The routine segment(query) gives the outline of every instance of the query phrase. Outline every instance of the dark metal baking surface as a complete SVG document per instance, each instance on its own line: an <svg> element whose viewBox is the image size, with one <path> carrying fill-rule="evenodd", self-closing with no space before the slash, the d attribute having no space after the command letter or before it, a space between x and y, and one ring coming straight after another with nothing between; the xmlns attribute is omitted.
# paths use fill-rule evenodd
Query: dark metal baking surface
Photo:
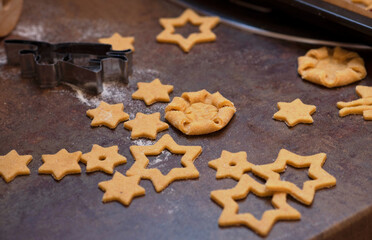
<svg viewBox="0 0 372 240"><path fill-rule="evenodd" d="M85 41L96 42L98 38L110 36L114 32L129 36L135 36L134 71L128 85L115 83L100 96L91 98L81 95L68 87L60 86L54 89L41 90L30 80L21 78L19 68L6 65L3 44L0 48L0 154L3 155L15 148L20 154L32 154L34 159L30 164L31 175L18 177L10 183L0 182L0 239L214 239L263 239L245 227L220 228L217 223L222 209L210 200L211 190L233 187L237 182L230 180L215 180L215 171L207 166L208 161L219 157L222 149L233 152L247 151L249 161L255 164L271 163L282 147L299 154L309 155L321 152L328 153L324 168L337 178L337 187L318 191L313 204L307 208L290 198L288 202L302 213L301 221L277 223L266 239L370 239L372 216L372 122L364 121L362 116L338 117L337 101L358 99L354 87L359 84L372 86L372 79L369 74L362 82L341 88L329 89L301 80L296 71L297 57L304 54L310 46L261 37L221 24L214 29L217 36L217 42L196 45L187 55L175 45L157 43L154 38L162 29L158 22L159 17L175 17L180 15L184 9L167 1L103 1L99 0L63 1L26 1L19 24L11 37L18 37L52 42ZM57 183L50 175L38 175L37 170L41 164L41 155L54 153L63 148L72 151L89 152L93 143L105 146L118 145L120 153L128 158L128 163L115 169L123 173L135 162L129 152L129 146L149 141L130 141L130 133L120 125L114 131L104 127L90 128L90 120L84 112L95 104L97 99L107 99L112 103L119 101L124 103L125 111L133 115L139 111L148 113L159 111L163 114L166 104L157 103L147 108L142 101L131 100L130 94L135 91L137 81L150 81L158 77L165 83L174 85L175 89L171 96L180 96L182 92L206 89L211 92L218 91L236 104L237 112L229 125L219 132L203 136L187 137L173 127L157 136L169 133L179 144L203 146L203 152L194 162L200 173L200 179L174 182L161 193L156 193L149 181L141 181L141 185L146 189L146 196L134 199L129 208L115 202L106 204L101 203L103 192L97 188L98 182L110 179L109 175L102 173L86 174L82 163L82 174L67 176ZM289 129L283 122L272 120L277 101L290 101L299 97L306 103L318 106L312 125L299 125ZM271 208L267 201L263 203L250 195L241 205L243 211L253 211L257 214ZM176 166L177 157L171 155L167 161L152 165L166 171ZM306 179L306 171L295 171L291 174L284 175L289 179ZM372 72L371 55L367 52L360 52L366 61L368 73Z"/></svg>

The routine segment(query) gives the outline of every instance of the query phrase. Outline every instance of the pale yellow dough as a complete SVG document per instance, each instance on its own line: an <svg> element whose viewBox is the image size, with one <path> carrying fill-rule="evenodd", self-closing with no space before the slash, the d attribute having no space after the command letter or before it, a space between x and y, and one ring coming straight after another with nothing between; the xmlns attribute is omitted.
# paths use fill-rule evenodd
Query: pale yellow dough
<svg viewBox="0 0 372 240"><path fill-rule="evenodd" d="M165 108L165 118L175 127L187 135L201 135L217 131L226 126L235 113L236 111L233 103L225 98L218 92L211 94L207 90L203 90L196 92L184 92L181 97L175 97L171 103Z"/></svg>
<svg viewBox="0 0 372 240"><path fill-rule="evenodd" d="M323 48L309 50L305 56L298 57L298 72L302 78L311 82L322 85L329 88L337 87L347 85L360 80L364 78L367 74L364 64L364 61L357 53L345 50L339 47L332 49L325 47L321 47Z"/></svg>

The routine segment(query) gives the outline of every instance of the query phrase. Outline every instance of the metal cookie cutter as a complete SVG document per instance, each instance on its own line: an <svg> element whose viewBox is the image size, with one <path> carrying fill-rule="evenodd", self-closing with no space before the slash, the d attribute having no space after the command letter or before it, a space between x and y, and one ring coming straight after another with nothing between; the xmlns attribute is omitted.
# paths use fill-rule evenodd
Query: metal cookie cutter
<svg viewBox="0 0 372 240"><path fill-rule="evenodd" d="M119 78L123 83L128 83L128 79L132 72L132 52L130 49L122 51L113 51L110 44L86 43L65 43L51 44L47 42L20 40L6 40L4 41L8 64L13 65L20 65L21 71L21 76L27 78L34 78L41 88L51 88L56 86L63 82L71 83L91 92L100 93L103 91L103 81L108 79Z"/></svg>

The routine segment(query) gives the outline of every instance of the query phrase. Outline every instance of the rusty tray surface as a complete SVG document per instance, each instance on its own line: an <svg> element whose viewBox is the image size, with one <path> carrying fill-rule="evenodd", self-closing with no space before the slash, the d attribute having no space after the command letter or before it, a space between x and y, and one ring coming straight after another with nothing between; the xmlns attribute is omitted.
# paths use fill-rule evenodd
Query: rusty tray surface
<svg viewBox="0 0 372 240"><path fill-rule="evenodd" d="M137 239L263 239L245 227L220 228L217 223L222 209L209 198L211 190L231 188L237 183L232 179L215 180L215 171L207 166L208 161L219 157L223 149L233 152L246 151L250 162L258 165L272 162L282 147L301 155L310 155L322 152L328 153L324 168L337 178L337 187L318 191L311 206L304 206L291 198L287 201L302 213L301 221L277 223L266 239L346 239L360 235L358 239L370 239L372 228L372 122L364 121L361 115L338 118L337 101L349 101L358 98L354 87L360 83L330 90L301 80L296 71L297 58L313 46L290 43L258 36L221 24L215 28L217 42L197 45L186 55L177 46L157 43L154 38L162 29L158 22L159 17L177 17L184 9L166 1L101 1L97 0L65 1L25 1L23 13L13 36L53 42L74 41L96 41L117 31L124 36L135 36L134 73L128 85L113 83L102 96L91 98L81 95L67 86L43 90L30 80L21 78L19 68L6 65L4 47L0 46L0 156L15 148L20 154L33 154L33 160L29 165L32 175L19 177L8 184L0 180L0 239ZM147 108L142 101L130 99L138 81L150 81L158 77L165 83L175 85L171 97L179 96L184 92L205 89L211 92L219 91L234 103L238 111L229 125L220 131L205 136L187 137L173 127L157 136L168 133L181 145L201 145L204 150L194 163L200 172L200 179L174 182L161 193L156 193L149 181L140 181L146 191L146 196L134 199L129 208L116 202L105 204L101 202L103 192L97 188L98 182L110 179L110 175L99 172L86 175L83 163L81 174L67 176L57 183L50 175L37 175L42 154L53 154L63 148L72 151L89 152L93 144L105 146L118 145L120 153L128 158L128 163L115 168L123 174L134 162L128 147L137 144L153 144L145 140L130 141L130 132L119 125L114 131L104 127L90 128L90 120L84 113L101 99L124 102L126 112L133 117L136 112L161 112L163 116L166 103L157 103ZM291 101L299 97L306 103L318 106L312 126L302 124L290 129L282 122L272 120L277 101ZM271 208L268 200L262 202L250 196L241 205L243 210L260 213ZM170 156L168 160L152 166L166 171L179 165L177 156ZM290 179L305 179L305 171L292 170L294 174L285 175ZM366 61L367 72L372 72L371 53L360 52ZM372 79L369 74L360 84L372 86Z"/></svg>

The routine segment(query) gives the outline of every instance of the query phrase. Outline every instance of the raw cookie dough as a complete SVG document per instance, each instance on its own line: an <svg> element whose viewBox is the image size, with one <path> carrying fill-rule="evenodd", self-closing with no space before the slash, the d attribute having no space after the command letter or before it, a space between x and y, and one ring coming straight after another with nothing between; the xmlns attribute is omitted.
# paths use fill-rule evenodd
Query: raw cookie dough
<svg viewBox="0 0 372 240"><path fill-rule="evenodd" d="M142 100L147 104L145 105L150 105L156 102L168 102L170 101L169 92L170 94L173 90L173 86L171 85L163 85L160 81L159 79L156 79L149 83L143 82L141 82L137 83L138 89L137 91L132 94L132 98L135 99Z"/></svg>
<svg viewBox="0 0 372 240"><path fill-rule="evenodd" d="M28 175L30 174L30 170L27 166L32 159L32 155L20 155L15 151L17 150L13 150L4 156L0 156L0 176L7 182L9 182L13 180L16 176L21 175Z"/></svg>
<svg viewBox="0 0 372 240"><path fill-rule="evenodd" d="M316 111L316 107L317 106L304 104L300 99L297 99L289 103L285 102L278 102L277 106L278 104L279 111L274 114L273 118L277 120L284 121L289 127L293 127L299 123L313 123L313 118L310 116Z"/></svg>
<svg viewBox="0 0 372 240"><path fill-rule="evenodd" d="M131 139L136 139L142 137L153 139L153 140L156 139L157 135L158 132L163 131L169 128L169 125L164 122L160 120L160 113L158 112L151 114L144 114L139 112L138 114L137 112L135 119L133 120L128 121L124 123L124 127L132 131L131 134Z"/></svg>
<svg viewBox="0 0 372 240"><path fill-rule="evenodd" d="M250 171L253 165L253 164L247 161L247 153L242 151L241 152L233 153L223 150L220 158L208 162L208 166L216 170L217 170L216 175L216 179L228 178L229 177L238 180L241 178L244 173Z"/></svg>
<svg viewBox="0 0 372 240"><path fill-rule="evenodd" d="M349 102L339 102L338 101L337 106L340 110L339 112L339 116L342 117L352 114L363 114L363 118L366 120L372 120L372 87L364 86L357 86L356 89L357 94L361 97L360 99Z"/></svg>
<svg viewBox="0 0 372 240"><path fill-rule="evenodd" d="M118 51L130 49L134 52L135 49L134 48L133 44L135 39L133 38L135 37L122 37L119 33L115 33L109 38L102 38L98 40L101 43L108 44L112 45L112 50L114 50Z"/></svg>
<svg viewBox="0 0 372 240"><path fill-rule="evenodd" d="M126 157L123 156L118 153L118 146L113 146L104 148L96 144L94 144L92 148L91 152L83 154L80 161L86 164L86 172L102 171L109 174L113 174L114 168L118 165L126 163L127 161Z"/></svg>
<svg viewBox="0 0 372 240"><path fill-rule="evenodd" d="M122 103L110 105L103 101L101 101L99 106L96 108L87 110L86 115L93 119L91 123L91 126L99 126L103 125L108 127L112 129L116 128L116 127L120 122L125 121L129 119L129 115L122 110L124 110L124 106Z"/></svg>
<svg viewBox="0 0 372 240"><path fill-rule="evenodd" d="M194 12L194 11L190 9L186 9L179 18L161 18L159 21L164 29L156 38L158 42L171 43L177 44L181 47L184 52L189 52L192 47L197 43L216 41L216 35L210 30L213 28L219 23L219 17L201 17ZM184 26L188 22L189 22L196 26L200 25L199 27L200 33L193 33L189 35L186 39L180 34L175 34L175 27L180 27Z"/></svg>
<svg viewBox="0 0 372 240"><path fill-rule="evenodd" d="M321 47L323 48L309 50L305 56L298 57L298 72L303 79L331 88L347 85L364 78L367 74L363 60L357 53L345 50L339 47L332 49L325 47Z"/></svg>
<svg viewBox="0 0 372 240"><path fill-rule="evenodd" d="M120 173L116 171L112 179L108 181L99 182L98 186L101 190L105 191L104 195L102 199L103 202L119 201L121 203L126 206L130 205L131 202L134 197L145 195L145 189L140 186L139 183L141 179L140 176L135 176L127 177Z"/></svg>
<svg viewBox="0 0 372 240"><path fill-rule="evenodd" d="M165 110L165 119L169 121L172 125L187 135L201 135L217 131L226 126L236 111L234 104L225 98L218 92L211 94L207 90L203 90L196 92L184 92L181 97L175 97Z"/></svg>
<svg viewBox="0 0 372 240"><path fill-rule="evenodd" d="M301 156L284 149L281 149L275 162L263 165L255 165L251 168L253 173L267 180L266 185L265 185L268 190L276 192L284 192L289 194L303 204L310 205L313 201L315 195L315 191L324 188L329 188L336 185L336 179L322 168L323 165L326 159L326 153L321 153L309 156ZM309 168L308 173L309 177L313 180L305 181L302 189L298 188L294 183L280 180L280 173L285 171L287 164L297 168Z"/></svg>
<svg viewBox="0 0 372 240"><path fill-rule="evenodd" d="M48 154L42 155L42 159L43 163L38 170L39 174L52 174L55 180L61 180L65 176L69 174L74 174L81 173L81 168L78 163L83 152L77 151L78 152L69 153L65 148L54 154Z"/></svg>
<svg viewBox="0 0 372 240"><path fill-rule="evenodd" d="M130 150L135 160L135 161L131 168L126 172L127 176L133 176L138 175L143 179L147 179L151 180L153 184L156 191L159 192L163 191L169 184L176 180L194 179L199 177L199 173L195 166L194 167L193 161L199 156L203 149L199 146L185 146L179 145L174 141L170 135L166 134L161 138L154 145L148 146L131 146ZM159 169L155 168L148 169L146 168L149 163L149 159L145 156L152 155L150 156L159 155L165 149L169 150L172 154L182 154L181 163L184 167L182 168L175 168L171 169L167 175L162 174Z"/></svg>
<svg viewBox="0 0 372 240"><path fill-rule="evenodd" d="M233 189L217 190L211 192L211 199L224 208L218 222L221 227L244 225L250 228L261 236L266 236L277 220L297 220L301 218L301 214L286 202L286 193L274 193L266 189L264 185L257 182L247 174L244 174ZM239 206L236 200L245 199L251 191L252 192L259 197L273 196L271 202L275 209L273 210L268 210L264 212L260 220L256 219L251 213L239 213Z"/></svg>
<svg viewBox="0 0 372 240"><path fill-rule="evenodd" d="M352 0L352 2L357 3L361 3L366 6L366 10L371 10L372 8L372 0Z"/></svg>

